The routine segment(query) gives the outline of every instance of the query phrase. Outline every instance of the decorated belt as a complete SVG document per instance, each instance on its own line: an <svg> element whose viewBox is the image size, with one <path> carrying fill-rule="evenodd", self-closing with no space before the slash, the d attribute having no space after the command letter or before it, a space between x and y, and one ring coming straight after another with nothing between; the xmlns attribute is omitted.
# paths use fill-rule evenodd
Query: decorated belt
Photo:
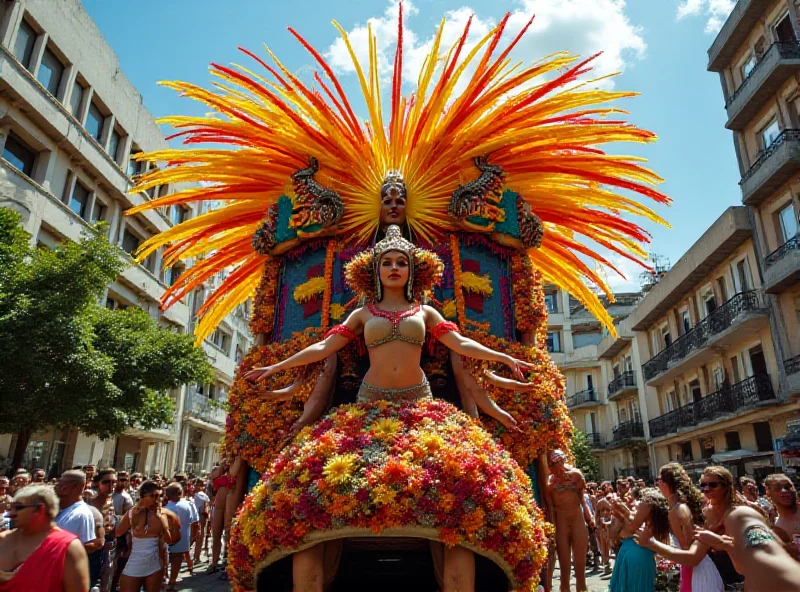
<svg viewBox="0 0 800 592"><path fill-rule="evenodd" d="M380 400L395 401L399 400L404 401L408 401L431 397L432 395L430 386L426 377L421 384L415 386L398 389L374 387L364 382L360 386L357 397L357 402L362 403L372 402Z"/></svg>

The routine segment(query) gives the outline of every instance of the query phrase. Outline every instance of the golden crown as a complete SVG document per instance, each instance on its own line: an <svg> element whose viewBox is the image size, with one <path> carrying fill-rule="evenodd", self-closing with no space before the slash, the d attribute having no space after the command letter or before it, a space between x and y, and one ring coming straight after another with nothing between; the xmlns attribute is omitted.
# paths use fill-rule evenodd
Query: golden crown
<svg viewBox="0 0 800 592"><path fill-rule="evenodd" d="M415 248L414 244L403 237L399 226L395 225L390 225L386 232L386 237L382 240L376 243L373 252L376 260L380 258L385 253L391 251L399 251L403 253L408 257L411 258L414 252Z"/></svg>

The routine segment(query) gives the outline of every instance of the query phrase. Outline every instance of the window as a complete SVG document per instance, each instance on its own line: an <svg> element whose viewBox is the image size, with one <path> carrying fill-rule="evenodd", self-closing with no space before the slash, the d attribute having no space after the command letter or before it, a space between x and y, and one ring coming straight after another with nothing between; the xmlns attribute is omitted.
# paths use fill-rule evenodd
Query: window
<svg viewBox="0 0 800 592"><path fill-rule="evenodd" d="M164 281L167 285L172 286L183 273L183 268L177 265L164 270Z"/></svg>
<svg viewBox="0 0 800 592"><path fill-rule="evenodd" d="M755 67L757 62L756 56L752 55L748 61L741 67L742 79L743 81L747 79L752 71Z"/></svg>
<svg viewBox="0 0 800 592"><path fill-rule="evenodd" d="M768 422L754 422L753 426L758 452L768 452L774 450L774 446L770 426Z"/></svg>
<svg viewBox="0 0 800 592"><path fill-rule="evenodd" d="M619 422L620 424L625 423L628 421L627 409L623 408L618 409L618 414Z"/></svg>
<svg viewBox="0 0 800 592"><path fill-rule="evenodd" d="M708 437L710 438L701 439L701 443L702 459L710 459L715 453L715 443L713 437Z"/></svg>
<svg viewBox="0 0 800 592"><path fill-rule="evenodd" d="M750 281L749 270L746 259L742 259L741 261L737 262L736 266L736 270L737 278L741 292L747 291L753 288Z"/></svg>
<svg viewBox="0 0 800 592"><path fill-rule="evenodd" d="M683 330L684 334L688 333L691 329L691 324L690 315L688 311L682 311L682 316Z"/></svg>
<svg viewBox="0 0 800 592"><path fill-rule="evenodd" d="M36 152L15 135L10 133L6 140L2 156L7 161L15 168L27 176L31 178L36 161Z"/></svg>
<svg viewBox="0 0 800 592"><path fill-rule="evenodd" d="M685 442L681 444L681 455L683 461L693 461L693 455L692 446L691 442Z"/></svg>
<svg viewBox="0 0 800 592"><path fill-rule="evenodd" d="M777 120L773 120L761 133L762 140L764 149L769 148L779 136L781 132L779 125Z"/></svg>
<svg viewBox="0 0 800 592"><path fill-rule="evenodd" d="M129 158L127 170L127 176L131 178L140 173L142 163L141 163L133 159L134 154L137 154L141 151L138 149L134 149L131 153Z"/></svg>
<svg viewBox="0 0 800 592"><path fill-rule="evenodd" d="M725 302L728 300L726 283L724 277L717 278L717 283L722 301Z"/></svg>
<svg viewBox="0 0 800 592"><path fill-rule="evenodd" d="M173 225L178 225L186 220L186 209L179 205L173 205L171 211L171 220Z"/></svg>
<svg viewBox="0 0 800 592"><path fill-rule="evenodd" d="M69 100L69 108L70 112L76 119L80 119L80 110L85 88L76 80L73 87Z"/></svg>
<svg viewBox="0 0 800 592"><path fill-rule="evenodd" d="M789 13L775 26L775 34L778 41L792 41L796 40L796 37Z"/></svg>
<svg viewBox="0 0 800 592"><path fill-rule="evenodd" d="M557 332L548 332L546 340L547 351L552 353L555 352L561 352L560 338L560 334Z"/></svg>
<svg viewBox="0 0 800 592"><path fill-rule="evenodd" d="M729 432L725 432L726 446L727 451L741 450L740 436L738 431L731 431Z"/></svg>
<svg viewBox="0 0 800 592"><path fill-rule="evenodd" d="M711 295L707 295L705 300L706 314L709 315L715 311L717 307L716 300L715 296Z"/></svg>
<svg viewBox="0 0 800 592"><path fill-rule="evenodd" d="M546 309L548 313L558 313L557 300L557 293L547 293L544 298L545 298Z"/></svg>
<svg viewBox="0 0 800 592"><path fill-rule="evenodd" d="M31 69L31 59L37 35L33 28L27 22L23 20L20 26L17 37L14 50L14 55L19 62L26 68Z"/></svg>
<svg viewBox="0 0 800 592"><path fill-rule="evenodd" d="M216 329L212 337L212 342L224 352L228 355L230 350L231 342L231 336L220 329Z"/></svg>
<svg viewBox="0 0 800 592"><path fill-rule="evenodd" d="M672 340L668 325L661 326L661 333L664 346L665 349L670 347L672 344Z"/></svg>
<svg viewBox="0 0 800 592"><path fill-rule="evenodd" d="M93 101L89 108L85 128L90 135L98 141L101 141L105 118L100 109Z"/></svg>
<svg viewBox="0 0 800 592"><path fill-rule="evenodd" d="M64 69L64 66L57 56L49 49L45 49L37 76L39 81L53 96L57 96L59 87Z"/></svg>
<svg viewBox="0 0 800 592"><path fill-rule="evenodd" d="M126 229L123 235L122 245L122 249L129 254L134 254L139 247L141 241L138 237Z"/></svg>
<svg viewBox="0 0 800 592"><path fill-rule="evenodd" d="M90 198L90 191L83 185L80 182L76 181L69 202L69 206L71 210L82 218L86 219L88 205Z"/></svg>
<svg viewBox="0 0 800 592"><path fill-rule="evenodd" d="M783 241L785 243L796 235L798 230L798 222L797 217L795 214L793 204L791 202L777 213L778 215Z"/></svg>
<svg viewBox="0 0 800 592"><path fill-rule="evenodd" d="M732 371L733 380L734 384L740 382L741 378L739 359L737 356L732 356L730 360Z"/></svg>
<svg viewBox="0 0 800 592"><path fill-rule="evenodd" d="M240 345L237 345L235 351L235 362L237 363L241 362L241 361L243 357L243 351Z"/></svg>
<svg viewBox="0 0 800 592"><path fill-rule="evenodd" d="M117 163L117 155L121 138L121 134L115 129L111 132L109 140L108 153L111 158Z"/></svg>
<svg viewBox="0 0 800 592"><path fill-rule="evenodd" d="M96 199L92 209L91 222L94 223L105 219L107 208L100 200Z"/></svg>

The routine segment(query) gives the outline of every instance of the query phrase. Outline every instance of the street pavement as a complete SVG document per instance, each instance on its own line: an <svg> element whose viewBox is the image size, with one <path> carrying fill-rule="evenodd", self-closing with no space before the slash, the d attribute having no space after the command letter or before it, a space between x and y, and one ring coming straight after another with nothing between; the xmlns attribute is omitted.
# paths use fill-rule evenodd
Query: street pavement
<svg viewBox="0 0 800 592"><path fill-rule="evenodd" d="M206 573L208 564L203 554L200 564L195 566L194 575L190 576L185 564L179 576L177 589L181 591L202 592L230 592L231 588L229 582L221 577L221 571L210 575ZM602 575L602 571L594 570L587 572L587 583L589 592L607 592L611 575ZM560 573L557 567L555 573L553 589L558 592L560 585ZM575 580L573 576L570 589L575 591Z"/></svg>

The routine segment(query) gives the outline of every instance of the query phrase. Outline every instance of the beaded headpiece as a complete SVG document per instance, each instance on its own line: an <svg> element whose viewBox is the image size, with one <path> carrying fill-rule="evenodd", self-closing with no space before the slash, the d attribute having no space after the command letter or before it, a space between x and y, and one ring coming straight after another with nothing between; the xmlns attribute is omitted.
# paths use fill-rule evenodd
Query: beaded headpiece
<svg viewBox="0 0 800 592"><path fill-rule="evenodd" d="M399 225L390 225L387 230L385 238L377 243L374 247L355 256L345 265L345 274L347 282L354 291L370 300L379 301L383 298L378 265L382 256L389 251L399 251L407 256L409 263L409 278L406 287L406 298L412 302L416 295L420 295L431 288L441 280L444 266L440 258L434 253L425 249L418 248L410 241L403 237Z"/></svg>
<svg viewBox="0 0 800 592"><path fill-rule="evenodd" d="M399 170L389 170L385 176L383 184L381 188L381 198L383 199L387 197L400 197L404 199L407 197L406 186L402 174Z"/></svg>

